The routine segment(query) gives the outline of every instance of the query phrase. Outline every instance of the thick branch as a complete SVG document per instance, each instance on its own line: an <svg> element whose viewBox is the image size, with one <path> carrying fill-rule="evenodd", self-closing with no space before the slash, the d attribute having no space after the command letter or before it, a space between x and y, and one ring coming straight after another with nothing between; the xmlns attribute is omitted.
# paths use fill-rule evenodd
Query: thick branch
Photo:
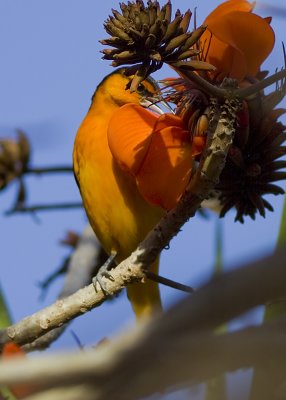
<svg viewBox="0 0 286 400"><path fill-rule="evenodd" d="M57 301L52 305L43 309L13 325L1 331L0 332L0 344L10 341L14 341L21 345L27 344L32 342L53 329L57 328L68 322L78 316L83 314L100 305L106 298L99 285L97 285L96 292L93 284L90 285L80 290L68 297ZM116 293L126 286L126 283L136 280L142 280L145 276L140 263L136 263L137 255L134 254L112 271L112 275L116 281L107 281L106 286L110 293Z"/></svg>
<svg viewBox="0 0 286 400"><path fill-rule="evenodd" d="M214 131L210 135L203 157L197 172L191 182L190 190L186 193L176 207L165 216L141 243L131 255L111 272L112 280L106 280L106 290L114 295L129 283L145 279L144 269L151 265L158 255L169 243L172 238L177 234L184 223L195 214L201 203L218 182L221 171L224 167L226 158L234 133L235 114L239 107L239 102L235 100L226 100L221 109L220 119L216 120L217 111L215 102L210 128ZM0 338L2 343L9 340L22 344L30 343L47 332L69 321L79 315L99 305L105 298L99 284L94 294L94 287L91 285L86 288L65 299L58 301L53 305L23 320L2 332Z"/></svg>

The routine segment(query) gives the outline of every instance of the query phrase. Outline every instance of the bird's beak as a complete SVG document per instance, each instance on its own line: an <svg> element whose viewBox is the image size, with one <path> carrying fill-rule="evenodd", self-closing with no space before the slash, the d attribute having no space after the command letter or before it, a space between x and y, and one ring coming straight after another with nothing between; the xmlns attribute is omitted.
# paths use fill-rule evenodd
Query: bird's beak
<svg viewBox="0 0 286 400"><path fill-rule="evenodd" d="M148 99L145 98L141 100L140 103L141 106L150 110L157 114L161 115L165 112L158 106L158 104L154 102L159 100L156 100L154 98L152 102L152 99Z"/></svg>
<svg viewBox="0 0 286 400"><path fill-rule="evenodd" d="M168 103L161 99L157 97L147 97L149 98L145 98L141 99L140 104L142 106L150 110L159 115L166 113L166 109L168 113L174 113L173 109L172 109ZM164 107L164 109L161 108Z"/></svg>

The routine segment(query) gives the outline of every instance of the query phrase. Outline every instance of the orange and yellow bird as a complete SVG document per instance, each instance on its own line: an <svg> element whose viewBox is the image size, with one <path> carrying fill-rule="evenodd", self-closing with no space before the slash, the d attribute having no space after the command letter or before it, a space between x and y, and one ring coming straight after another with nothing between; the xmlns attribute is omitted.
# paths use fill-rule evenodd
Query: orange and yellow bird
<svg viewBox="0 0 286 400"><path fill-rule="evenodd" d="M131 78L125 75L123 67L107 76L98 86L93 96L91 105L77 133L74 146L73 159L75 175L90 224L108 255L116 254L116 261L120 262L132 252L159 220L165 211L161 208L148 203L139 192L133 177L127 172L123 170L113 158L108 141L108 126L113 115L121 106L131 103L138 105L143 104L145 96L155 95L156 87L155 83L150 79L145 80L140 86L138 91L131 93L125 86L130 82ZM148 315L161 306L158 284L149 280L144 283L138 283L128 286L127 291L136 316ZM153 272L158 272L159 259L150 267Z"/></svg>

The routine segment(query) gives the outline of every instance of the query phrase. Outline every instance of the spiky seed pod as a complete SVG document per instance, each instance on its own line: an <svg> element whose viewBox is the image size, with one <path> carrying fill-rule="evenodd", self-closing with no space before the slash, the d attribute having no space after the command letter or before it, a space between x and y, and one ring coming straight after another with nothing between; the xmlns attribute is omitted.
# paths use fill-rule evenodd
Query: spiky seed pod
<svg viewBox="0 0 286 400"><path fill-rule="evenodd" d="M214 198L220 202L222 218L232 207L236 209L236 221L244 222L244 217L249 216L253 219L259 214L264 217L267 210L274 211L271 205L264 195L272 194L276 195L284 193L284 190L275 182L286 179L286 160L279 159L286 155L286 146L282 144L286 141L286 127L277 119L286 112L286 109L274 109L281 100L286 90L286 81L272 93L265 95L261 92L252 96L248 100L243 102L241 109L237 114L237 124L234 142L228 154L226 164L220 177L220 181L211 195L210 199ZM192 84L189 80L185 80L181 77L177 79L166 79L160 82L163 86L163 96L165 100L176 104L176 113L183 118L193 136L204 135L209 125L209 97Z"/></svg>
<svg viewBox="0 0 286 400"><path fill-rule="evenodd" d="M243 115L239 115L236 135L234 144L230 150L225 167L220 178L220 182L216 188L219 192L219 199L222 206L221 217L223 217L230 209L235 208L236 212L235 220L244 223L244 216L249 216L254 220L257 213L264 217L266 210L273 211L273 207L263 196L270 194L276 195L284 193L284 190L276 184L277 181L286 179L286 160L277 160L286 154L286 146L282 146L286 138L286 128L282 123L277 120L286 110L270 110L267 103L270 97L259 93L257 96L256 106L247 104L247 108L244 113L249 113L248 118L249 126L247 126L243 120ZM271 97L273 101L274 92Z"/></svg>
<svg viewBox="0 0 286 400"><path fill-rule="evenodd" d="M0 190L4 189L12 180L19 178L27 167L29 161L30 155L30 148L28 140L22 131L18 131L18 140L6 139L0 139Z"/></svg>
<svg viewBox="0 0 286 400"><path fill-rule="evenodd" d="M112 66L132 65L138 64L136 76L136 81L131 84L132 90L136 90L141 81L145 79L148 75L161 67L163 63L173 64L182 60L190 60L184 62L183 67L185 68L189 67L193 70L210 70L214 68L206 63L196 60L197 52L190 49L199 39L205 30L205 26L200 27L193 32L188 31L192 11L188 10L183 15L178 9L173 20L171 20L172 7L170 0L161 8L157 0L148 0L146 6L142 0L125 3L120 3L121 14L119 11L112 9L113 16L109 16L104 25L106 31L111 37L101 41L103 45L113 46L112 50L103 50L103 59L112 60Z"/></svg>

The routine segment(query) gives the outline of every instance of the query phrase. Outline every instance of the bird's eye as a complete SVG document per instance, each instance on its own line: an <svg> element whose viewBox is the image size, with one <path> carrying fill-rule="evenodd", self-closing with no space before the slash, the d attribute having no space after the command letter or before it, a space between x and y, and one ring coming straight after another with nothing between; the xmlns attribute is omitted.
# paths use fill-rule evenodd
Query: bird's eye
<svg viewBox="0 0 286 400"><path fill-rule="evenodd" d="M139 84L137 90L138 93L144 93L146 90L143 84Z"/></svg>

